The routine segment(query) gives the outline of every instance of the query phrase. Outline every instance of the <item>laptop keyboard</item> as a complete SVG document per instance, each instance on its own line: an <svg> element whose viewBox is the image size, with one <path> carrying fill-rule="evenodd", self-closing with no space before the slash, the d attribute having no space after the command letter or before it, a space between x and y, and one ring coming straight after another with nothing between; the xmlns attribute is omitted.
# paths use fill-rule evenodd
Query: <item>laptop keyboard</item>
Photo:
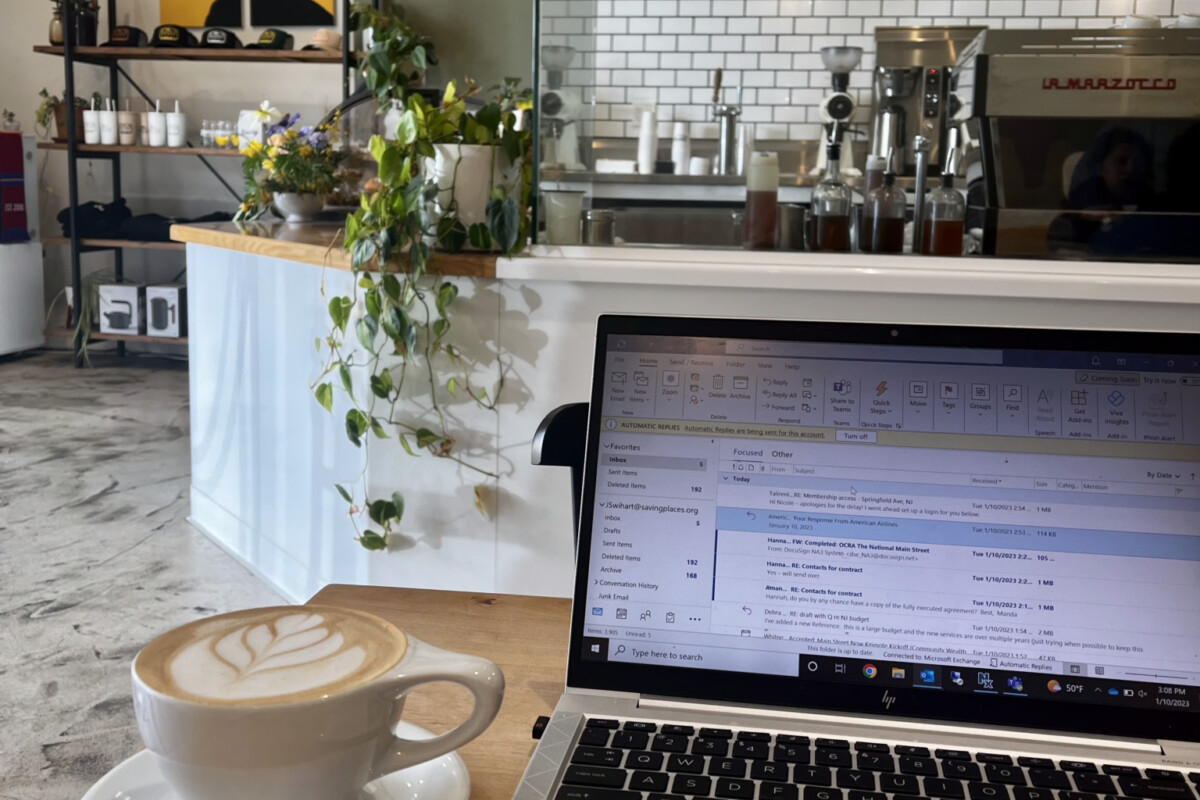
<svg viewBox="0 0 1200 800"><path fill-rule="evenodd" d="M951 749L942 749L754 731L590 718L580 736L554 800L684 800L688 798L722 798L730 800L1083 800L1134 798L1141 800L1197 800L1200 773L1086 762Z"/></svg>

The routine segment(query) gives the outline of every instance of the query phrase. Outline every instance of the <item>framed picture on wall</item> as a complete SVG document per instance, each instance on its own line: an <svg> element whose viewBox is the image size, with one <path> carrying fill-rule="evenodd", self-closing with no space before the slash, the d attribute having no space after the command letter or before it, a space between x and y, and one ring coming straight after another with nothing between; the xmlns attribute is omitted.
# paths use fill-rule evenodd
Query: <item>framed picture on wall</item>
<svg viewBox="0 0 1200 800"><path fill-rule="evenodd" d="M252 26L303 26L308 25L325 26L334 24L334 0L250 0L251 22Z"/></svg>
<svg viewBox="0 0 1200 800"><path fill-rule="evenodd" d="M242 0L160 0L160 20L162 24L171 24L191 28L215 26L224 27L241 27L243 23L243 15Z"/></svg>

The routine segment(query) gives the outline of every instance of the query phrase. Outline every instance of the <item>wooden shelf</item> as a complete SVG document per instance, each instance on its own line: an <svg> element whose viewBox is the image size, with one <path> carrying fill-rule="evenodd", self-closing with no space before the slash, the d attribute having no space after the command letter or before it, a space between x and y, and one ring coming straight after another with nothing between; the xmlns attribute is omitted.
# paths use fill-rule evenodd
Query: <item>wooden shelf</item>
<svg viewBox="0 0 1200 800"><path fill-rule="evenodd" d="M171 242L113 239L91 238L84 238L80 240L81 247L104 249L136 249L182 251L186 249L186 245L179 242ZM48 246L61 245L70 246L70 237L47 237L42 240L43 244Z"/></svg>
<svg viewBox="0 0 1200 800"><path fill-rule="evenodd" d="M108 63L120 60L187 61L283 63L341 64L341 54L318 50L275 50L204 48L144 47L77 47L72 49L75 60L94 63ZM33 52L63 57L63 48L59 46L34 46Z"/></svg>
<svg viewBox="0 0 1200 800"><path fill-rule="evenodd" d="M79 153L95 153L102 154L125 153L165 155L220 157L241 157L241 153L237 149L222 148L162 147L111 145L97 145L81 144L76 147ZM38 150L65 151L69 148L66 142L40 142L36 145Z"/></svg>
<svg viewBox="0 0 1200 800"><path fill-rule="evenodd" d="M145 335L102 333L97 330L89 332L88 340L101 341L113 341L187 346L189 340L185 337L162 337ZM48 337L65 338L72 338L75 333L74 329L61 328L44 329L44 335Z"/></svg>

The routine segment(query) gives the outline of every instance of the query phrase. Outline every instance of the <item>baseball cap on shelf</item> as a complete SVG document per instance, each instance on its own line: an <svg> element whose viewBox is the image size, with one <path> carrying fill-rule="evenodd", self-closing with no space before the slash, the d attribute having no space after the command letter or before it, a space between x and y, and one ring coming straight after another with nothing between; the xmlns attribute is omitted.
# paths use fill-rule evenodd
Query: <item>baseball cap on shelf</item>
<svg viewBox="0 0 1200 800"><path fill-rule="evenodd" d="M311 42L302 48L304 50L318 50L332 52L341 52L342 48L342 37L339 33L323 28L314 32Z"/></svg>
<svg viewBox="0 0 1200 800"><path fill-rule="evenodd" d="M210 28L203 35L201 41L202 46L208 48L241 48L242 44L238 37L230 31L220 28Z"/></svg>
<svg viewBox="0 0 1200 800"><path fill-rule="evenodd" d="M150 42L151 47L197 47L196 37L188 30L181 26L167 24L158 26L155 30Z"/></svg>
<svg viewBox="0 0 1200 800"><path fill-rule="evenodd" d="M147 33L136 27L124 25L114 27L109 40L102 45L102 47L145 47L148 43Z"/></svg>
<svg viewBox="0 0 1200 800"><path fill-rule="evenodd" d="M280 29L270 28L263 31L255 44L246 45L246 49L263 49L292 50L294 47L294 40L292 35Z"/></svg>

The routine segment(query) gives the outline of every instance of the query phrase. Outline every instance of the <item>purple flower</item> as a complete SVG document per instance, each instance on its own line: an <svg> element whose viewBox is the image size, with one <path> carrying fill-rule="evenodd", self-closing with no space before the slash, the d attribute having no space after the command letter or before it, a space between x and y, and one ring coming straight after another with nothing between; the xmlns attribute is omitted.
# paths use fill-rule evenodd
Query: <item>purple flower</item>
<svg viewBox="0 0 1200 800"><path fill-rule="evenodd" d="M299 132L301 136L308 136L312 133L313 129L311 126L303 126Z"/></svg>
<svg viewBox="0 0 1200 800"><path fill-rule="evenodd" d="M314 149L321 150L327 147L329 143L328 136L319 130L310 134L308 138L309 143Z"/></svg>

